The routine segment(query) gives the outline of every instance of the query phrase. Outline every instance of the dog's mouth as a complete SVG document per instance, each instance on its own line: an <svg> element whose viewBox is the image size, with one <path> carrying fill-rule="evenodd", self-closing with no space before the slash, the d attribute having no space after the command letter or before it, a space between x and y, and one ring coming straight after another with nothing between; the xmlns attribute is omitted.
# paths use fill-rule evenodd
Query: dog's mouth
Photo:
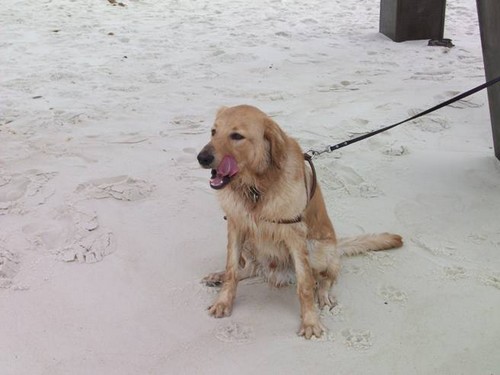
<svg viewBox="0 0 500 375"><path fill-rule="evenodd" d="M230 182L231 178L237 174L239 170L236 160L231 155L226 155L222 160L217 168L211 171L212 175L210 181L210 186L214 189L222 189Z"/></svg>

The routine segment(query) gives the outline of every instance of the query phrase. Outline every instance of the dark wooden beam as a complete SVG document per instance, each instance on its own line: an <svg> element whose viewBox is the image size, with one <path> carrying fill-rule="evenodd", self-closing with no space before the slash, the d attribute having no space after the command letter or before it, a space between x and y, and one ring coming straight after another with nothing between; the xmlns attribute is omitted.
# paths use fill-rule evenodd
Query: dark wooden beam
<svg viewBox="0 0 500 375"><path fill-rule="evenodd" d="M500 76L500 0L477 0L477 6L481 38L486 80L494 79ZM500 160L500 82L488 88L488 95L494 147L496 157Z"/></svg>

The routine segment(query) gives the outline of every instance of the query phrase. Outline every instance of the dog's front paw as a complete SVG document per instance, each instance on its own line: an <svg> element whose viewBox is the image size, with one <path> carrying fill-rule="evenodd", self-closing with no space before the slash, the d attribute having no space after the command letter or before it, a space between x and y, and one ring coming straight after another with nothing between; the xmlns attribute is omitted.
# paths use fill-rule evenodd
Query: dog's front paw
<svg viewBox="0 0 500 375"><path fill-rule="evenodd" d="M232 311L232 304L226 302L220 301L218 301L208 308L208 310L210 315L216 318L221 318L226 317L231 315Z"/></svg>
<svg viewBox="0 0 500 375"><path fill-rule="evenodd" d="M325 329L319 320L318 321L311 323L302 322L301 327L298 333L299 335L304 337L307 339L311 339L313 335L318 338L320 338L324 332L326 330Z"/></svg>

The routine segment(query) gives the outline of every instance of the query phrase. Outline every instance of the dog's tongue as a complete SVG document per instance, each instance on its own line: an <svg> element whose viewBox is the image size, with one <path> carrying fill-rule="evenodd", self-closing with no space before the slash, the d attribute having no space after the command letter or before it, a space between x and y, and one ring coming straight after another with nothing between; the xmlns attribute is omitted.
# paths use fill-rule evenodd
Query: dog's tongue
<svg viewBox="0 0 500 375"><path fill-rule="evenodd" d="M212 188L217 189L221 189L229 183L231 177L237 174L239 171L236 160L230 155L226 155L222 160L217 169L212 171L212 177L210 180L210 184Z"/></svg>

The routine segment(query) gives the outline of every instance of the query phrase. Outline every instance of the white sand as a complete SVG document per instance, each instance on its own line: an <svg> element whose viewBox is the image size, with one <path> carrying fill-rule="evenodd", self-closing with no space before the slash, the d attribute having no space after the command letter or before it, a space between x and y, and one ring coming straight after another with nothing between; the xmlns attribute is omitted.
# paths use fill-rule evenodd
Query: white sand
<svg viewBox="0 0 500 375"><path fill-rule="evenodd" d="M500 374L500 219L500 164L493 155L487 99L485 92L414 122L315 161L332 219L340 236L375 231L392 231L403 235L407 244L400 250L346 259L339 283L333 288L340 304L331 312L321 313L329 334L311 343L297 336L300 307L293 287L275 291L257 279L241 283L232 317L216 321L205 312L217 292L198 283L205 274L222 269L225 261L225 222L208 182L209 174L198 167L194 156L208 139L212 118L219 105L254 104L270 114L306 148L325 146L404 118L485 81L474 0L448 0L445 36L453 39L455 48L427 47L427 41L395 43L378 33L379 0L284 1L140 1L124 0L126 7L113 6L106 1L2 1L0 14L0 374Z"/></svg>

